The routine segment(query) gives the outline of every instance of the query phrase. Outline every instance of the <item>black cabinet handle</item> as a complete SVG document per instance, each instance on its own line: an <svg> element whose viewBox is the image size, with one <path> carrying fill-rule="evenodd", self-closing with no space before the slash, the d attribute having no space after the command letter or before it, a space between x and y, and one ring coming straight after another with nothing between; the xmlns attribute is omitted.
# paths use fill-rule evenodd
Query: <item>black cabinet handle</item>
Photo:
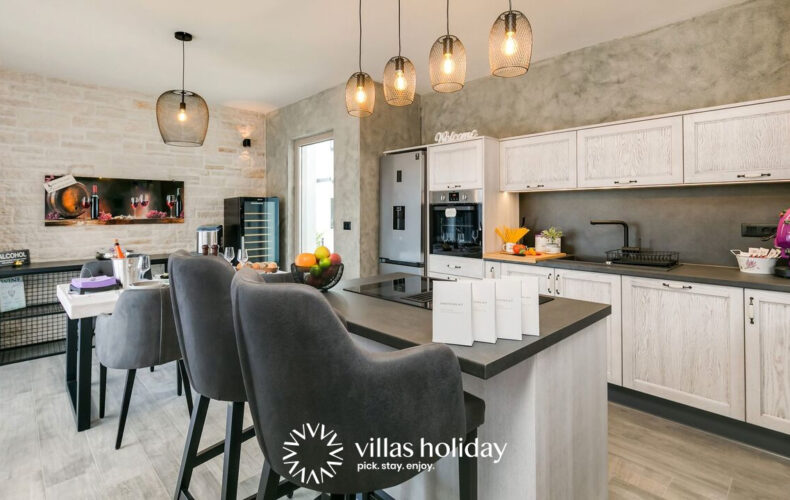
<svg viewBox="0 0 790 500"><path fill-rule="evenodd" d="M665 287L674 289L678 289L691 290L693 287L690 285L677 285L664 282L661 284Z"/></svg>
<svg viewBox="0 0 790 500"><path fill-rule="evenodd" d="M760 173L758 174L739 174L735 177L742 179L757 178L771 177L771 173Z"/></svg>
<svg viewBox="0 0 790 500"><path fill-rule="evenodd" d="M618 181L614 181L614 184L620 185L621 184L634 184L638 183L638 180L619 181L618 179Z"/></svg>

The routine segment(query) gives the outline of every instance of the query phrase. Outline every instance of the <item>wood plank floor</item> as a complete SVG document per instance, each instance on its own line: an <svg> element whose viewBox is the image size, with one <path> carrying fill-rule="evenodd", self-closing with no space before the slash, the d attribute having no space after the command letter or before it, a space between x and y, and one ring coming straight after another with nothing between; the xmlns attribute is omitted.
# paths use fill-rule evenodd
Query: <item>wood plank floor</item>
<svg viewBox="0 0 790 500"><path fill-rule="evenodd" d="M77 434L63 381L64 356L55 356L0 367L0 499L166 499L172 497L188 424L188 416L184 399L176 397L174 364L160 367L153 373L143 369L138 372L122 449L113 450L125 372L110 370L108 374L108 393L106 417L98 421L98 366L94 366L94 419L90 430ZM610 403L609 436L609 492L612 499L692 498L741 499L790 499L790 461L691 428ZM239 496L248 496L256 491L263 458L256 441L250 439L242 448ZM193 478L191 489L197 498L218 498L223 460L219 457L198 468ZM224 436L225 405L211 404L203 440L204 445L220 440ZM299 490L295 498L301 500L314 498L316 493ZM251 424L248 414L244 425Z"/></svg>

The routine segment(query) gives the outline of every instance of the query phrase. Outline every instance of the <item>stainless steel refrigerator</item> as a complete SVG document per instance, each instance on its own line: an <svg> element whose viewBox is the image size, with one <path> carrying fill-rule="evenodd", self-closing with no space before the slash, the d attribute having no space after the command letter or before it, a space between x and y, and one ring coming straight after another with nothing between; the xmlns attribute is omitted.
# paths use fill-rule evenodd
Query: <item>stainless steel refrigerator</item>
<svg viewBox="0 0 790 500"><path fill-rule="evenodd" d="M390 153L383 155L380 162L380 227L379 250L379 273L401 272L424 275L426 271L424 241L426 153L424 149Z"/></svg>

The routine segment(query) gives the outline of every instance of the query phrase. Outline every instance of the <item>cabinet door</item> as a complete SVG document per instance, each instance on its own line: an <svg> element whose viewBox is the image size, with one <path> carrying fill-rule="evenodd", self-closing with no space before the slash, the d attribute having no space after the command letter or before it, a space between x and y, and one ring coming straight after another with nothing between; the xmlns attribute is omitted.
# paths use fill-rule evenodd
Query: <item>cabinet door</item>
<svg viewBox="0 0 790 500"><path fill-rule="evenodd" d="M547 295L554 295L554 268L540 267L528 264L521 264L501 263L501 277L525 275L530 276L538 276L539 282L540 294Z"/></svg>
<svg viewBox="0 0 790 500"><path fill-rule="evenodd" d="M705 410L741 420L745 419L743 346L743 289L737 288L623 276L622 281L622 318L623 386Z"/></svg>
<svg viewBox="0 0 790 500"><path fill-rule="evenodd" d="M746 182L790 179L790 101L778 101L686 115L684 119L684 145L685 168L684 181L688 183L715 182Z"/></svg>
<svg viewBox="0 0 790 500"><path fill-rule="evenodd" d="M681 184L683 180L683 152L682 117L678 116L616 125L599 127L578 131L578 187L621 187L669 184Z"/></svg>
<svg viewBox="0 0 790 500"><path fill-rule="evenodd" d="M621 277L617 275L600 273L555 269L555 295L567 298L607 304L611 305L612 311L610 316L606 318L607 330L607 378L609 383L622 385L621 318Z"/></svg>
<svg viewBox="0 0 790 500"><path fill-rule="evenodd" d="M500 142L500 191L533 191L576 188L576 132L566 132L504 141Z"/></svg>
<svg viewBox="0 0 790 500"><path fill-rule="evenodd" d="M746 412L747 422L790 434L790 294L751 290L745 290L745 305L747 314L745 335L747 407Z"/></svg>
<svg viewBox="0 0 790 500"><path fill-rule="evenodd" d="M431 191L439 191L451 189L478 189L483 188L484 141L481 139L428 147L429 186Z"/></svg>

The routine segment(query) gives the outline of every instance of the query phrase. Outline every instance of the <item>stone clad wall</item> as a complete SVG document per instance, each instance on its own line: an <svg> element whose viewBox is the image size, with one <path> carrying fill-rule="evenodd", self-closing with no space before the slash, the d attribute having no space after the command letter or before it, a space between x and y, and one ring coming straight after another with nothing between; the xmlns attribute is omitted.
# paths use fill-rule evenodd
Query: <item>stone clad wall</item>
<svg viewBox="0 0 790 500"><path fill-rule="evenodd" d="M29 248L34 261L92 258L97 249L109 247L116 236L126 248L151 253L194 248L196 226L223 222L223 198L243 195L260 196L265 194L265 122L263 114L223 107L210 107L209 132L202 148L169 147L163 143L156 124L155 111L156 97L123 90L99 87L0 69L0 249ZM181 180L185 182L185 224L61 227L44 227L43 181L45 174L69 174L80 176ZM244 137L252 138L252 148L246 149L240 145Z"/></svg>

